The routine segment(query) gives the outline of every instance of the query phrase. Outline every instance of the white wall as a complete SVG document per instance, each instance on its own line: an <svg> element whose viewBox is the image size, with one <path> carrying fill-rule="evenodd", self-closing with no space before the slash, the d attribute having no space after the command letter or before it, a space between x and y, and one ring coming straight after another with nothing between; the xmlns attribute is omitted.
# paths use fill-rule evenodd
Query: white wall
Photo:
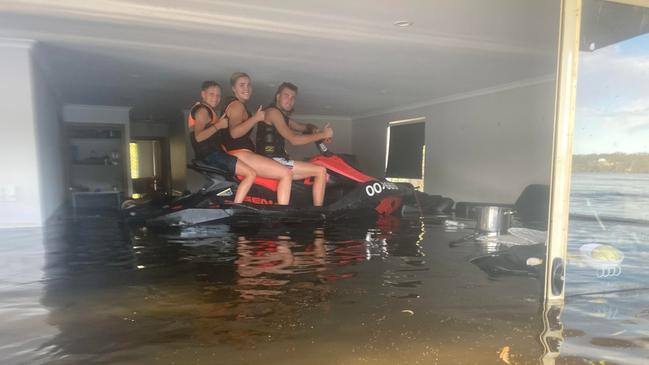
<svg viewBox="0 0 649 365"><path fill-rule="evenodd" d="M65 104L62 109L63 122L76 123L80 123L115 124L124 126L124 149L122 153L127 181L127 195L132 195L132 183L130 177L130 162L128 148L128 144L131 140L130 129L130 111L131 107L117 106L89 105L71 104Z"/></svg>
<svg viewBox="0 0 649 365"><path fill-rule="evenodd" d="M544 79L461 95L405 110L360 118L353 120L353 151L357 156L361 167L371 175L384 176L386 130L388 122L419 117L426 117L426 156L425 189L426 193L446 195L457 201L475 201L513 203L526 185L533 183L549 184L550 174L554 104L554 84L549 76Z"/></svg>
<svg viewBox="0 0 649 365"><path fill-rule="evenodd" d="M0 108L0 126L3 131L0 136L0 227L14 227L41 226L43 222L40 185L38 167L38 156L34 107L32 100L31 63L30 53L33 43L29 41L9 40L0 39Z"/></svg>
<svg viewBox="0 0 649 365"><path fill-rule="evenodd" d="M332 152L339 153L352 153L352 124L350 118L345 118L324 116L302 115L294 115L293 119L300 122L313 124L322 127L329 122L334 131L334 137L328 147ZM286 147L287 152L292 159L301 160L319 153L313 143L300 146L293 146L287 142Z"/></svg>
<svg viewBox="0 0 649 365"><path fill-rule="evenodd" d="M91 105L73 104L67 104L63 106L63 119L65 122L86 123L113 124L121 124L126 126L130 126L130 119L129 115L131 107L117 106Z"/></svg>
<svg viewBox="0 0 649 365"><path fill-rule="evenodd" d="M65 181L64 150L64 146L60 119L61 103L40 65L39 61L41 57L37 44L32 51L33 56L32 67L32 86L33 108L36 128L37 146L38 155L42 212L43 220L47 220L63 205L65 198Z"/></svg>

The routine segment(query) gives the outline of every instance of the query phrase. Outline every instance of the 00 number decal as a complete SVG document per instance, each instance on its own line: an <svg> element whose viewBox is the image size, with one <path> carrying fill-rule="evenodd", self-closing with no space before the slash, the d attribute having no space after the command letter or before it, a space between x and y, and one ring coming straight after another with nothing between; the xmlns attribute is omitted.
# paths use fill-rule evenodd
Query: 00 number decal
<svg viewBox="0 0 649 365"><path fill-rule="evenodd" d="M365 188L366 192L367 195L371 197L375 195L376 194L380 194L383 190L383 186L379 183L377 182L371 185L367 185Z"/></svg>
<svg viewBox="0 0 649 365"><path fill-rule="evenodd" d="M372 184L365 187L366 194L371 197L377 194L381 193L385 190L397 190L399 189L397 185L391 182L376 182Z"/></svg>

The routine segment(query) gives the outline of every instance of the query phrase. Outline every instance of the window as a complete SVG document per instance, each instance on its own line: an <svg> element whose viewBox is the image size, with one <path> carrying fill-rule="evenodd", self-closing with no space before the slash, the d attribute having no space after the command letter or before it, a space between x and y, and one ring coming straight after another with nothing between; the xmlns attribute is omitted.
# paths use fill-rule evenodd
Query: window
<svg viewBox="0 0 649 365"><path fill-rule="evenodd" d="M424 117L390 122L387 129L386 164L386 176L389 181L396 182L407 182L423 191L424 187L425 145L425 128Z"/></svg>

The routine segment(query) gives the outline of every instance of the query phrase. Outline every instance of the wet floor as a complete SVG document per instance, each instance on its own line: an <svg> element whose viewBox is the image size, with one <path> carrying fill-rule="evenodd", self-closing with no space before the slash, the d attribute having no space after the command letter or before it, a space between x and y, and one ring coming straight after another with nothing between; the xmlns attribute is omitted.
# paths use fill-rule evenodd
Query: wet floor
<svg viewBox="0 0 649 365"><path fill-rule="evenodd" d="M236 227L214 225L171 232L156 232L125 227L117 219L105 216L63 220L42 230L13 230L0 232L3 253L0 263L0 356L3 364L367 364L530 364L549 363L582 364L608 359L608 363L642 363L647 354L639 331L630 338L608 332L615 326L602 322L607 332L601 335L597 321L611 321L605 316L588 316L592 298L573 298L566 308L546 311L541 304L542 280L532 275L490 275L468 261L495 249L492 245L472 244L448 245L471 231L446 227L435 219L401 219L331 224L258 224ZM640 306L619 307L617 315L627 321L634 311L648 312L646 301ZM557 317L560 312L561 318L588 318L582 327L579 320L566 329ZM560 343L569 345L566 355L557 353ZM629 353L614 361L606 357ZM640 292L632 303L647 296ZM596 297L600 304L612 299Z"/></svg>

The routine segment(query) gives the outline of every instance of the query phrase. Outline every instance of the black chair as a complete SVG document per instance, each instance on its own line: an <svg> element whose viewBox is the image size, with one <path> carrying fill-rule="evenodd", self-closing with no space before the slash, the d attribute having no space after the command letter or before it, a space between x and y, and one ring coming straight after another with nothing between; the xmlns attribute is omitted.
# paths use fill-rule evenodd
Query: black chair
<svg viewBox="0 0 649 365"><path fill-rule="evenodd" d="M541 184L532 184L525 187L525 188L514 204L514 208L518 218L522 223L536 225L547 226L549 211L549 204L550 198L549 185Z"/></svg>

